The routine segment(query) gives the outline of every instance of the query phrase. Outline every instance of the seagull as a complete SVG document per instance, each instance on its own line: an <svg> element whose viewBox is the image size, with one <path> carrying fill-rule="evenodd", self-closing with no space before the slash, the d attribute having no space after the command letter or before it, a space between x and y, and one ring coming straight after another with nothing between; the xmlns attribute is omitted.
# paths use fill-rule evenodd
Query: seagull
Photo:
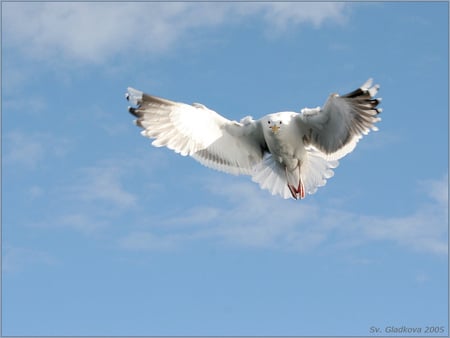
<svg viewBox="0 0 450 338"><path fill-rule="evenodd" d="M304 108L298 112L286 111L269 114L257 120L248 115L238 122L230 120L201 104L195 102L191 105L153 96L129 87L126 96L133 106L128 108L129 112L136 117L135 124L143 129L140 134L153 140L152 145L158 147L165 146L184 156L190 156L205 166L228 173L238 175L250 175L254 181L273 195L278 195L285 199L292 198L296 200L305 198L306 194L313 194L334 175L333 169L338 166L338 160L353 151L358 141L372 130L378 130L375 124L381 120L378 115L383 109L377 108L382 98L375 98L380 85L372 85L371 78L359 88L345 95L331 94L322 107Z"/></svg>

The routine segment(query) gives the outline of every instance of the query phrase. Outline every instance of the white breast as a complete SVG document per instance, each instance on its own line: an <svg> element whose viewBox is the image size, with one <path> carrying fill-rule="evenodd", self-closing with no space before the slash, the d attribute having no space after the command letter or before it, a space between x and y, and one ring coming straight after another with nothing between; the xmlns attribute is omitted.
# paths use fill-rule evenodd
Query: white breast
<svg viewBox="0 0 450 338"><path fill-rule="evenodd" d="M264 135L269 149L272 154L278 161L286 166L290 170L294 170L299 164L304 155L305 157L306 151L304 147L301 133L294 120L291 120L292 113L279 113L282 114L289 114L289 116L283 116L282 124L280 125L280 129L277 133L273 133L270 129L265 130Z"/></svg>

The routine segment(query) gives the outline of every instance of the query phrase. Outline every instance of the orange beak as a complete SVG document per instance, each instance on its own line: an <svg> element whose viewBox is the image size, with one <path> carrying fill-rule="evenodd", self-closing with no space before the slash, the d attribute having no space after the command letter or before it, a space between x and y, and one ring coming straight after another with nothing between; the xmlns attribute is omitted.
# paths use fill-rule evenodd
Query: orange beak
<svg viewBox="0 0 450 338"><path fill-rule="evenodd" d="M278 125L277 125L270 126L271 129L273 133L277 133L279 131L280 127Z"/></svg>

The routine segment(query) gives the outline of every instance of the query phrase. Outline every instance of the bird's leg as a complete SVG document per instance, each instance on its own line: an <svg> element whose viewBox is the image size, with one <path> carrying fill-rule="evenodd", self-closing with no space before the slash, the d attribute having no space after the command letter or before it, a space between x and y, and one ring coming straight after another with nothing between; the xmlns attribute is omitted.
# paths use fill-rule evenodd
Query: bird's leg
<svg viewBox="0 0 450 338"><path fill-rule="evenodd" d="M298 169L299 171L299 179L298 186L296 187L293 185L289 183L288 169L285 166L285 169L287 184L293 198L297 200L298 199L300 198L301 199L305 198L305 191L303 183L301 179L300 172L300 168Z"/></svg>
<svg viewBox="0 0 450 338"><path fill-rule="evenodd" d="M296 188L292 185L289 182L288 170L286 166L285 169L285 173L286 177L287 185L290 191L292 196L294 199L298 199Z"/></svg>
<svg viewBox="0 0 450 338"><path fill-rule="evenodd" d="M299 181L299 185L297 189L297 190L299 194L301 199L304 199L305 197L305 191L303 183L300 177Z"/></svg>
<svg viewBox="0 0 450 338"><path fill-rule="evenodd" d="M298 198L297 193L295 187L291 185L288 182L288 187L290 191L293 198L297 200Z"/></svg>
<svg viewBox="0 0 450 338"><path fill-rule="evenodd" d="M304 185L301 178L300 165L298 166L299 174L299 184L297 190L299 192L301 200L305 198L305 190Z"/></svg>

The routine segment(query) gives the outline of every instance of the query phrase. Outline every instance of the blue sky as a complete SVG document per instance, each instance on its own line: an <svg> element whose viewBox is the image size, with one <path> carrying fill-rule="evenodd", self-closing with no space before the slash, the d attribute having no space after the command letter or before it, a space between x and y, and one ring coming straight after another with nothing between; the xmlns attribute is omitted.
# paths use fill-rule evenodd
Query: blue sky
<svg viewBox="0 0 450 338"><path fill-rule="evenodd" d="M436 3L123 3L20 3L2 2L2 335L296 335L303 336L370 335L370 328L408 327L444 326L443 336L448 334L448 3ZM282 200L259 188L250 178L213 171L163 148L153 148L132 123L123 94L128 86L177 101L202 103L233 120L251 114L255 119L274 112L322 105L331 92L345 93L358 87L371 76L380 84L383 110L379 131L364 138L353 152L343 159L327 185L302 201Z"/></svg>

